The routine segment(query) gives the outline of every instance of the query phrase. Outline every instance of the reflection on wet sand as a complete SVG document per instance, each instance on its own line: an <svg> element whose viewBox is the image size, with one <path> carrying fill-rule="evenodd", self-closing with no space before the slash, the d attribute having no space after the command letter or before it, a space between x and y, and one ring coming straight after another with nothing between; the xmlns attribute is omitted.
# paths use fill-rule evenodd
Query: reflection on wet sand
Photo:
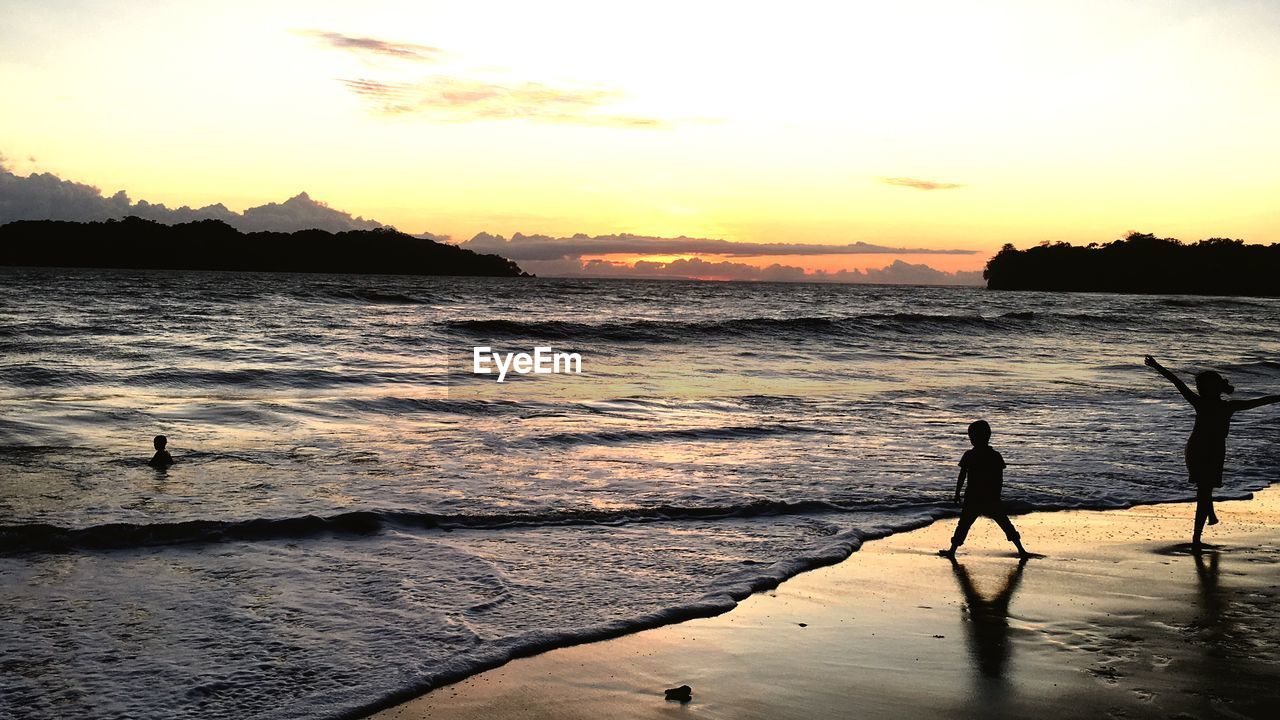
<svg viewBox="0 0 1280 720"><path fill-rule="evenodd" d="M964 623L969 650L979 675L987 681L1002 681L1006 673L1011 647L1008 615L1010 602L1020 583L1027 559L1020 559L1009 571L1000 590L992 596L987 596L980 592L964 565L952 559L952 569L965 599L964 610L967 619ZM991 688L991 682L979 682L979 694Z"/></svg>

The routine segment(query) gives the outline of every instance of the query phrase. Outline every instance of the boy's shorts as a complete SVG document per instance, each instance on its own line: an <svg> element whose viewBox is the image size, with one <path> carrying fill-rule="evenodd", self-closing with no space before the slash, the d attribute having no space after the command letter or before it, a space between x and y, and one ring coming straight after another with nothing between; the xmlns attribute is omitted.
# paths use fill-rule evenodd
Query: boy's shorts
<svg viewBox="0 0 1280 720"><path fill-rule="evenodd" d="M960 518L951 542L956 546L962 545L967 537L969 530L978 517L985 516L991 518L1004 530L1006 537L1009 541L1020 541L1020 535L1010 520L1001 502L976 502L967 500L962 507Z"/></svg>

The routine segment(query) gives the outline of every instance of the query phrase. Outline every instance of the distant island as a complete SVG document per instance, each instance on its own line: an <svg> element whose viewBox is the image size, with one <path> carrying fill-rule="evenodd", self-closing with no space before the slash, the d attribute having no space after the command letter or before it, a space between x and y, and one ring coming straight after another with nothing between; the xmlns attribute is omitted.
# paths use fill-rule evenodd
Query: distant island
<svg viewBox="0 0 1280 720"><path fill-rule="evenodd" d="M294 232L242 232L219 220L206 220L170 225L134 217L100 222L79 222L44 220L16 221L0 226L0 266L24 266L327 273L517 277L527 276L516 263L496 255L483 254L386 228L330 232L323 230L302 230Z"/></svg>
<svg viewBox="0 0 1280 720"><path fill-rule="evenodd" d="M989 261L983 274L989 289L1176 294L1280 296L1280 242L1269 245L1247 244L1240 240L1213 238L1189 244L1170 238L1160 238L1151 234L1131 233L1125 238L1108 243L1077 246L1066 243L1046 243L1020 251L1008 243Z"/></svg>

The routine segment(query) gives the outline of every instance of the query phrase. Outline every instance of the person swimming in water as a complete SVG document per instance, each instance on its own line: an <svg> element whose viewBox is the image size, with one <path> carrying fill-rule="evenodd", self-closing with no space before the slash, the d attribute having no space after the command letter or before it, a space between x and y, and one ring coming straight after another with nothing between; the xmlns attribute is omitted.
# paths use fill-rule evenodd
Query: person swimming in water
<svg viewBox="0 0 1280 720"><path fill-rule="evenodd" d="M1227 438L1232 415L1237 412L1280 402L1280 395L1272 395L1243 401L1223 399L1223 395L1231 395L1235 388L1218 372L1210 370L1197 373L1195 377L1196 391L1192 391L1185 383L1151 356L1145 356L1144 363L1157 371L1172 383L1195 410L1195 422L1185 447L1185 459L1190 481L1197 489L1197 502L1192 543L1192 551L1200 552L1202 533L1205 524L1213 525L1219 523L1213 505L1213 488L1223 486L1223 471Z"/></svg>
<svg viewBox="0 0 1280 720"><path fill-rule="evenodd" d="M161 470L166 469L174 463L172 456L166 451L167 439L166 435L157 435L153 440L153 445L156 451L148 463L151 467Z"/></svg>

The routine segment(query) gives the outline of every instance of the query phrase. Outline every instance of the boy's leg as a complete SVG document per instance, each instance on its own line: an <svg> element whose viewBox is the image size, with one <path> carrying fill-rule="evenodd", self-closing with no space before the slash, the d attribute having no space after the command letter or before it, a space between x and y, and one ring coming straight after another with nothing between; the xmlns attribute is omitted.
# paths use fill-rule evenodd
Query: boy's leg
<svg viewBox="0 0 1280 720"><path fill-rule="evenodd" d="M1021 543L1020 534L1012 523L1003 507L999 507L992 510L989 515L1001 528L1005 533L1008 540L1013 543L1019 552L1019 554L1024 556L1028 554Z"/></svg>
<svg viewBox="0 0 1280 720"><path fill-rule="evenodd" d="M960 518L953 536L951 546L951 553L963 544L971 527L980 514L977 509L967 504L962 507Z"/></svg>

